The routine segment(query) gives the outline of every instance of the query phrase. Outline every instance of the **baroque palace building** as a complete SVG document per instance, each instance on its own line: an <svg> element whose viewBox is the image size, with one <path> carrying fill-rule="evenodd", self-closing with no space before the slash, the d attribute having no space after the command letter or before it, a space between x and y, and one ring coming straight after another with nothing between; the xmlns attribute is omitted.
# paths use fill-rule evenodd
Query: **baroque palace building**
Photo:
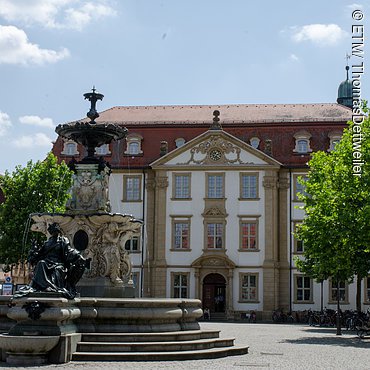
<svg viewBox="0 0 370 370"><path fill-rule="evenodd" d="M305 218L297 194L305 190L297 180L306 175L311 152L320 150L331 151L340 139L347 121L351 119L351 109L348 101L348 78L340 85L338 101L342 104L259 104L176 106L117 106L102 112L96 122L115 122L128 128L127 139L97 148L97 153L111 164L110 197L112 212L129 213L144 221L142 237L128 241L125 247L130 253L133 265L133 275L137 297L178 297L199 298L214 316L238 319L250 311L256 311L259 317L270 318L273 309L298 310L328 308L335 308L336 291L329 280L319 285L295 269L294 257L302 254L305 245L293 236L295 226ZM84 148L58 138L53 147L54 154L68 163L72 157L78 160L84 157ZM355 283L343 282L340 292L343 308L355 308ZM370 303L368 280L363 283L364 305Z"/></svg>

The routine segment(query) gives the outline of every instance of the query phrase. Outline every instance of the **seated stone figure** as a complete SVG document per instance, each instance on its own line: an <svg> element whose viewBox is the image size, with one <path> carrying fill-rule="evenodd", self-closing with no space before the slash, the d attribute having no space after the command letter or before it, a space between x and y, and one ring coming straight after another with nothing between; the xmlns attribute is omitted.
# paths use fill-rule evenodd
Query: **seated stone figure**
<svg viewBox="0 0 370 370"><path fill-rule="evenodd" d="M61 236L61 229L57 223L49 224L48 231L51 236L41 247L35 246L31 249L28 259L31 264L35 266L33 274L32 280L29 286L20 289L14 296L22 296L30 292L55 292L60 293L68 299L73 299L76 295L76 285L82 276L85 270L88 261L85 260L77 250L71 247L67 238Z"/></svg>

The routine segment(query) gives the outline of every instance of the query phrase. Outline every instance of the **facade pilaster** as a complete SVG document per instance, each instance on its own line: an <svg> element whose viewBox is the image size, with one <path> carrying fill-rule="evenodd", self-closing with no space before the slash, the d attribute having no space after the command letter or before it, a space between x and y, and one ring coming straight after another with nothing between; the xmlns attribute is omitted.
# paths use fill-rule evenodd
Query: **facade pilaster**
<svg viewBox="0 0 370 370"><path fill-rule="evenodd" d="M265 319L271 317L271 312L276 308L278 308L279 300L279 277L278 244L278 194L277 183L278 179L277 175L277 171L267 171L263 179L263 184L265 196L265 259L263 265L263 308Z"/></svg>

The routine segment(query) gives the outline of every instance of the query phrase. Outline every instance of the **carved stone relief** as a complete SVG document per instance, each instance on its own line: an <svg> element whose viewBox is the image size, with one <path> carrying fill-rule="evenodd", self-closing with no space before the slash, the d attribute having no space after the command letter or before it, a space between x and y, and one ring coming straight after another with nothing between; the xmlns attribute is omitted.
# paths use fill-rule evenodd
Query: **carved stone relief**
<svg viewBox="0 0 370 370"><path fill-rule="evenodd" d="M129 280L132 268L128 252L125 249L125 242L135 236L140 236L140 230L142 223L131 216L117 214L93 215L58 215L36 214L32 216L34 223L31 227L31 230L41 232L47 236L46 226L53 222L57 222L60 226L64 234L69 240L72 246L76 234L82 231L87 234L87 247L82 251L82 255L86 258L91 258L91 265L89 270L85 272L84 276L88 278L103 277L108 277L113 285L119 285Z"/></svg>
<svg viewBox="0 0 370 370"><path fill-rule="evenodd" d="M202 165L203 164L214 164L218 163L223 164L255 164L252 162L246 162L242 161L240 157L241 153L241 149L237 146L226 140L219 135L211 135L209 138L190 150L190 158L187 162L183 163L178 163L183 165L196 164Z"/></svg>

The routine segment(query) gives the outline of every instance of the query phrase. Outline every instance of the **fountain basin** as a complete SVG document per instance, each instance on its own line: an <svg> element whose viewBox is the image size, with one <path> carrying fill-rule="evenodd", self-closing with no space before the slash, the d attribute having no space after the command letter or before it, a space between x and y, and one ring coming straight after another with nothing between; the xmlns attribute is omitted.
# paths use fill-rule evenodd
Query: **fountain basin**
<svg viewBox="0 0 370 370"><path fill-rule="evenodd" d="M6 334L0 334L0 346L7 354L6 360L8 364L15 365L38 365L47 363L47 353L57 345L59 341L60 336L39 336L31 335L17 336Z"/></svg>

